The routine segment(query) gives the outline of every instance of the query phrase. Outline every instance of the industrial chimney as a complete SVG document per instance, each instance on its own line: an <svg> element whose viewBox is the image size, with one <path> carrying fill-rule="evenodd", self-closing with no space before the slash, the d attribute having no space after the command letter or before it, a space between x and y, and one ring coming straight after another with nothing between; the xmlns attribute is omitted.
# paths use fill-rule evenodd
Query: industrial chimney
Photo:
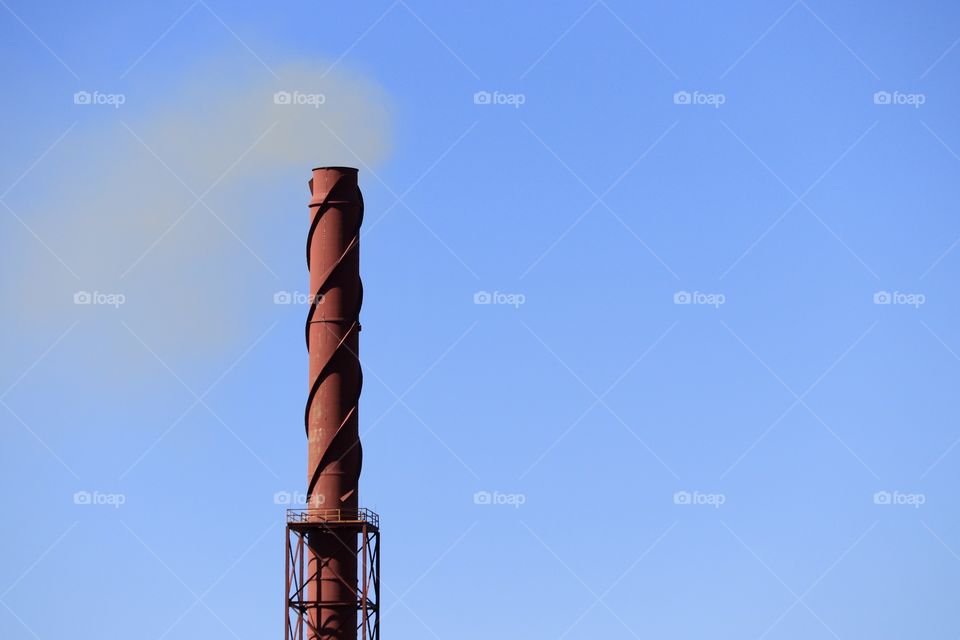
<svg viewBox="0 0 960 640"><path fill-rule="evenodd" d="M358 488L362 459L358 422L358 404L363 380L359 355L360 312L363 292L359 272L359 242L364 210L357 169L346 167L315 168L310 182L310 221L306 250L312 297L305 328L309 365L310 387L304 415L308 449L307 509L287 511L285 640L358 640L379 640L379 518L375 513L359 507Z"/></svg>

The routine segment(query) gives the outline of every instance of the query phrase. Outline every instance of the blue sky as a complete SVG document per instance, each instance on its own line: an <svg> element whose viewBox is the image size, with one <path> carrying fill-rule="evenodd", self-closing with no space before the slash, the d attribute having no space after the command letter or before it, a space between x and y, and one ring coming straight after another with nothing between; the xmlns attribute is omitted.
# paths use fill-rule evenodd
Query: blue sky
<svg viewBox="0 0 960 640"><path fill-rule="evenodd" d="M309 169L316 164L358 165L365 202L362 420L365 459L360 501L383 517L384 638L598 638L954 638L960 635L957 386L960 376L958 216L960 11L950 3L702 2L435 3L406 0L329 8L306 2L35 3L1 0L0 29L4 80L0 205L4 309L0 371L1 480L0 635L5 638L113 638L279 637L282 620L284 508L306 484L302 411L308 383L302 329ZM303 96L304 105L275 105L277 91Z"/></svg>

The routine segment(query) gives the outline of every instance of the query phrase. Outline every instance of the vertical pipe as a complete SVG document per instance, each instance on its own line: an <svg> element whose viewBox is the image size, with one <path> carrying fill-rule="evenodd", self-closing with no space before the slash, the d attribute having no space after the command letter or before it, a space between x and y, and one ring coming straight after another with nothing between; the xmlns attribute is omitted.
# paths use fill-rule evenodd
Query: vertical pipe
<svg viewBox="0 0 960 640"><path fill-rule="evenodd" d="M368 614L367 607L368 580L367 559L368 546L367 527L364 523L361 532L362 577L362 611L361 615L362 625L362 640L368 640L367 627Z"/></svg>
<svg viewBox="0 0 960 640"><path fill-rule="evenodd" d="M359 357L359 314L362 303L362 286L359 273L359 233L363 215L363 204L355 169L343 167L314 168L311 181L311 221L307 244L307 255L312 297L306 325L306 338L309 357L310 389L305 411L305 423L308 442L308 509L334 510L341 514L355 513L358 507L358 487L362 456L359 438L357 410L362 381ZM317 576L308 587L309 598L325 603L310 613L314 629L309 632L309 640L356 640L356 601L357 567L356 533L330 531L310 536L309 574Z"/></svg>
<svg viewBox="0 0 960 640"><path fill-rule="evenodd" d="M291 556L291 548L290 539L291 533L289 527L286 532L285 549L285 592L283 608L284 606L284 640L291 640L290 615L291 585L291 574L290 570L293 559Z"/></svg>
<svg viewBox="0 0 960 640"><path fill-rule="evenodd" d="M305 568L305 556L307 552L305 545L305 539L304 535L298 535L298 550L300 578L302 584L306 579ZM304 640L304 616L300 615L298 619L299 634L296 640ZM302 602L304 599L304 594L308 592L305 585L301 584L299 598L297 599Z"/></svg>

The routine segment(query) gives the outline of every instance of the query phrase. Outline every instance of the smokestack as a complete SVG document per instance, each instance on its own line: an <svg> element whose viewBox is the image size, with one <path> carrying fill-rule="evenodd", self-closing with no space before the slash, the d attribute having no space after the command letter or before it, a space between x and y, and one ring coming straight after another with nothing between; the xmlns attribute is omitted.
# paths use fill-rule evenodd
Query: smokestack
<svg viewBox="0 0 960 640"><path fill-rule="evenodd" d="M311 181L311 221L306 248L312 298L305 329L309 359L310 389L305 411L305 421L308 444L308 509L337 509L356 510L358 505L358 486L362 455L358 427L358 405L363 375L358 355L362 290L359 272L359 234L363 213L357 169L338 168L314 168ZM310 588L325 601L348 603L341 606L327 606L316 611L318 635L307 635L312 640L354 640L356 636L354 597L357 561L354 541L344 540L342 535L317 536L310 544L310 561L320 577Z"/></svg>
<svg viewBox="0 0 960 640"><path fill-rule="evenodd" d="M308 509L358 509L358 486L362 457L358 428L358 403L362 385L362 373L359 358L359 315L362 304L362 285L359 272L359 234L363 216L363 203L358 184L358 171L351 167L316 168L309 183L311 190L311 222L307 240L306 254L312 297L305 330L309 362L310 389L305 411L305 423L308 442Z"/></svg>
<svg viewBox="0 0 960 640"><path fill-rule="evenodd" d="M361 629L365 640L379 638L379 532L377 515L359 507L358 488L362 457L358 425L358 405L363 376L359 359L359 315L362 304L362 286L359 273L359 234L363 216L363 203L355 167L316 167L309 182L311 219L306 250L312 297L305 328L309 365L310 388L305 409L305 423L308 445L307 510L288 512L287 560L287 607L286 638L301 640L356 640Z"/></svg>

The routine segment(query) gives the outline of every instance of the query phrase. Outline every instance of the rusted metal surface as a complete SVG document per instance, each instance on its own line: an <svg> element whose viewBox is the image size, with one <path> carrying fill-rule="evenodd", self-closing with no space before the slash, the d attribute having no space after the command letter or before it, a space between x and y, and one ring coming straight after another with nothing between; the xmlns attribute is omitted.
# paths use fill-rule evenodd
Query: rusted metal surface
<svg viewBox="0 0 960 640"><path fill-rule="evenodd" d="M312 298L305 329L309 363L310 387L305 412L305 424L308 443L308 470L307 513L334 510L357 513L358 509L358 487L362 458L358 426L358 405L362 384L362 373L359 358L360 311L362 304L362 285L359 272L359 242L364 209L356 169L344 167L315 168L309 184L311 220L306 249ZM355 640L357 636L357 532L355 528L323 526L305 536L308 547L307 560L306 600L317 604L308 608L306 626L308 640Z"/></svg>
<svg viewBox="0 0 960 640"><path fill-rule="evenodd" d="M306 325L306 335L311 386L305 410L305 423L308 440L308 508L357 508L362 455L358 431L358 403L362 385L362 374L359 358L360 311L362 304L362 285L359 272L359 234L363 216L363 203L357 180L357 170L346 168L315 168L311 182L311 223L307 243L307 262L310 273L312 299Z"/></svg>

